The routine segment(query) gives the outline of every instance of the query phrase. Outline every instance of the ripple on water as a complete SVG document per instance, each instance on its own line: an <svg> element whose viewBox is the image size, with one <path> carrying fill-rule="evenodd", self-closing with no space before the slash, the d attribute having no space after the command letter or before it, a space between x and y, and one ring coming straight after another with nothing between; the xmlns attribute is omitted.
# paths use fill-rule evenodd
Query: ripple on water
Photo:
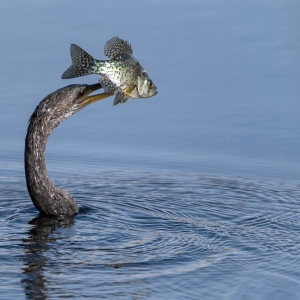
<svg viewBox="0 0 300 300"><path fill-rule="evenodd" d="M100 294L110 296L115 293L128 293L128 289L135 293L151 295L168 293L195 296L203 289L212 296L215 292L209 284L213 277L215 291L226 293L228 285L238 290L245 278L249 278L250 285L267 284L272 275L273 280L284 277L286 282L298 283L299 273L298 258L300 253L299 222L299 187L288 185L239 179L173 174L117 173L109 172L96 179L60 179L57 183L72 191L80 207L80 214L73 218L35 218L37 214L30 201L22 178L12 180L2 181L1 206L1 249L4 260L3 269L13 266L22 272L10 274L14 277L20 276L26 289L36 289L34 278L38 277L45 292L55 295L62 294L66 285L72 295L83 296L90 291L91 295Z"/></svg>

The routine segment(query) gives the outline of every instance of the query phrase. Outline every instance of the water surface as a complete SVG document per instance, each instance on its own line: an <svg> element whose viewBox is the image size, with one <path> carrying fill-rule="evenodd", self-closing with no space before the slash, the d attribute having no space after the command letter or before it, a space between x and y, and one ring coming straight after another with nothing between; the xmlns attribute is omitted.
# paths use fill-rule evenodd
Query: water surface
<svg viewBox="0 0 300 300"><path fill-rule="evenodd" d="M294 1L282 1L242 3L236 0L223 1L128 1L124 2L74 1L4 1L0 5L2 13L0 32L2 37L0 135L0 207L1 299L109 298L120 299L298 299L300 289L298 260L299 256L299 179L300 173L299 106L299 4ZM55 184L70 191L80 206L80 214L71 218L43 218L39 216L27 193L23 168L23 151L27 122L36 105L49 93L65 85L76 83L96 83L97 75L62 81L59 76L70 65L69 43L76 43L99 59L103 59L103 45L115 34L130 41L135 54L158 87L159 94L149 99L130 100L127 104L112 107L113 98L86 108L60 125L49 139L47 150L47 165L49 173Z"/></svg>

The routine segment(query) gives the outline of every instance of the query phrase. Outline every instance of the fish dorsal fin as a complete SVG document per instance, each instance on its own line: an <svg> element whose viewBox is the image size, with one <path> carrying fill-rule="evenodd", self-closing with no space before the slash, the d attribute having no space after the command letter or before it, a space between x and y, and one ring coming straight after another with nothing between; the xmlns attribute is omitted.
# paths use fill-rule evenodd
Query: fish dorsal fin
<svg viewBox="0 0 300 300"><path fill-rule="evenodd" d="M114 37L112 38L106 42L104 49L104 54L111 59L113 59L122 54L133 54L132 48L130 44L126 41L121 39L118 37Z"/></svg>

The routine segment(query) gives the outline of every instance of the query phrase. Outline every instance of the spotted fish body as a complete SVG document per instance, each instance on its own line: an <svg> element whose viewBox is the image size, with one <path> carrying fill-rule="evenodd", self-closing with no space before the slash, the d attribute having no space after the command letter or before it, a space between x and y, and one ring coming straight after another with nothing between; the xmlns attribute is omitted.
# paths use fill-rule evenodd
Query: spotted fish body
<svg viewBox="0 0 300 300"><path fill-rule="evenodd" d="M131 46L127 41L122 40L118 37L114 37L107 42L104 48L104 54L111 60L98 60L94 58L78 46L74 44L71 45L71 51L72 65L63 73L62 77L63 79L72 78L93 74L99 74L103 76L99 80L99 81L107 94L116 94L114 102L114 105L125 102L131 98L146 98L151 97L157 94L157 88L149 78L148 75L134 56Z"/></svg>

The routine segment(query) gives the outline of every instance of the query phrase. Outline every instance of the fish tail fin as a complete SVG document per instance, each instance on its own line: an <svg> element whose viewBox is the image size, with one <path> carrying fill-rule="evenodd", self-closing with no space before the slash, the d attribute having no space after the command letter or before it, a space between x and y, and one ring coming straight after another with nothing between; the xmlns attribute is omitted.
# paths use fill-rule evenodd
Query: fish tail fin
<svg viewBox="0 0 300 300"><path fill-rule="evenodd" d="M61 78L64 79L74 78L91 74L91 67L95 61L94 58L81 48L75 44L71 44L70 52L72 61L72 65L63 73Z"/></svg>

